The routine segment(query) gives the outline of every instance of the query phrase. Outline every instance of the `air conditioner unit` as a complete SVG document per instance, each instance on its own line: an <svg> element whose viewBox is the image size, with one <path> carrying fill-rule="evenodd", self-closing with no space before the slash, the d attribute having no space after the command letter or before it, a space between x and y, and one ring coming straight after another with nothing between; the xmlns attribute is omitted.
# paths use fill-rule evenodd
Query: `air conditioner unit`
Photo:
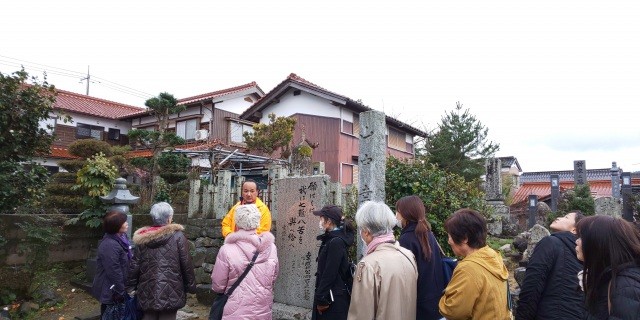
<svg viewBox="0 0 640 320"><path fill-rule="evenodd" d="M206 140L208 137L208 130L206 130L202 129L204 130L199 130L195 131L195 140L199 141Z"/></svg>

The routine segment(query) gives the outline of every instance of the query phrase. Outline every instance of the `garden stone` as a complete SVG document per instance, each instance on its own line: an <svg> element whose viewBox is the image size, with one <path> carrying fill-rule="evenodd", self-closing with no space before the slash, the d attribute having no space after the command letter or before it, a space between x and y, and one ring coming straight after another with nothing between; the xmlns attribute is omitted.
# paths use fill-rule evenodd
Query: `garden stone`
<svg viewBox="0 0 640 320"><path fill-rule="evenodd" d="M192 262L194 267L200 267L205 261L206 256L208 251L204 248L196 248L193 252L192 258Z"/></svg>
<svg viewBox="0 0 640 320"><path fill-rule="evenodd" d="M510 244L506 244L502 246L498 249L501 251L505 253L510 253L512 251L511 246Z"/></svg>
<svg viewBox="0 0 640 320"><path fill-rule="evenodd" d="M530 236L529 232L524 232L519 235L515 237L513 242L512 244L516 250L522 253L526 250Z"/></svg>
<svg viewBox="0 0 640 320"><path fill-rule="evenodd" d="M523 261L528 262L532 254L535 247L540 240L545 237L550 235L549 230L538 224L536 224L529 230L530 236L528 243L527 248L523 254Z"/></svg>
<svg viewBox="0 0 640 320"><path fill-rule="evenodd" d="M203 267L197 267L199 268L194 268L195 277L196 279L196 283L207 284L211 284L211 274L206 272Z"/></svg>
<svg viewBox="0 0 640 320"><path fill-rule="evenodd" d="M27 314L31 312L37 311L40 307L38 304L31 302L28 301L21 304L19 309L19 313L23 314Z"/></svg>
<svg viewBox="0 0 640 320"><path fill-rule="evenodd" d="M206 248L206 253L204 262L210 264L215 264L216 258L219 251L219 248L213 247L211 248Z"/></svg>
<svg viewBox="0 0 640 320"><path fill-rule="evenodd" d="M211 273L212 273L214 265L212 264L204 263L203 262L202 267L205 271L206 272L210 274Z"/></svg>
<svg viewBox="0 0 640 320"><path fill-rule="evenodd" d="M35 302L46 307L54 306L59 303L63 302L63 297L54 289L50 287L44 287L36 290L33 294L35 298Z"/></svg>
<svg viewBox="0 0 640 320"><path fill-rule="evenodd" d="M212 305L214 301L218 294L217 294L211 289L211 285L209 284L198 284L196 287L196 298L199 303L206 305Z"/></svg>
<svg viewBox="0 0 640 320"><path fill-rule="evenodd" d="M514 277L519 286L522 286L523 281L525 276L526 270L527 269L523 267L519 267L514 270Z"/></svg>
<svg viewBox="0 0 640 320"><path fill-rule="evenodd" d="M212 247L217 245L219 248L220 244L219 245L220 241L218 240L207 237L201 237L195 240L195 246L198 247Z"/></svg>

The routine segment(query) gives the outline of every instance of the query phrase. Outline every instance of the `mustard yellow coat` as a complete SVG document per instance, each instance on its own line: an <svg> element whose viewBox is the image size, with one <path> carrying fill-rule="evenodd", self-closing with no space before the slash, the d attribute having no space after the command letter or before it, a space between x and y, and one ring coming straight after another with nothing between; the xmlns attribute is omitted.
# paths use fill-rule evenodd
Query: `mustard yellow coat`
<svg viewBox="0 0 640 320"><path fill-rule="evenodd" d="M445 289L444 294L439 302L439 309L442 316L449 320L507 320L511 319L511 313L507 305L507 287L508 271L499 253L489 247L485 246L469 255L459 262L455 269L451 280Z"/></svg>
<svg viewBox="0 0 640 320"><path fill-rule="evenodd" d="M259 234L266 231L270 231L272 222L270 211L268 207L258 198L256 198L255 204L261 213L261 218L259 227L256 229L256 233ZM236 231L236 226L234 216L236 207L242 204L239 202L232 207L222 221L222 233L223 237L225 237L232 232Z"/></svg>

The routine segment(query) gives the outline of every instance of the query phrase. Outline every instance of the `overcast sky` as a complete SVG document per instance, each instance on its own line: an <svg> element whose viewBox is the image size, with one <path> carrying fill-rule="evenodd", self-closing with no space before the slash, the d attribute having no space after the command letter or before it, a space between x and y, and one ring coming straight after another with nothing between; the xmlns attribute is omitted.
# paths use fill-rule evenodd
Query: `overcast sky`
<svg viewBox="0 0 640 320"><path fill-rule="evenodd" d="M501 145L496 156L515 156L525 172L573 169L573 160L585 160L588 169L609 168L614 160L626 171L640 171L640 128L638 124L640 93L640 1L325 1L143 1L97 0L37 1L4 1L0 13L0 72L11 73L24 64L29 73L42 76L42 69L47 69L49 82L64 90L85 93L86 84L79 82L90 66L92 81L89 95L141 107L148 97L166 91L182 98L255 81L267 93L292 72L327 89L349 97L427 131L435 128L443 115L459 101L489 129L489 139Z"/></svg>

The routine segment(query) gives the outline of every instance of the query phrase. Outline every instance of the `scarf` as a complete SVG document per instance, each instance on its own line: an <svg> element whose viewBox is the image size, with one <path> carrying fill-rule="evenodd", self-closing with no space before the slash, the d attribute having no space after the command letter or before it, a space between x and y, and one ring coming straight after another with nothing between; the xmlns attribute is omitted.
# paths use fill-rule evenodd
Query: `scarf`
<svg viewBox="0 0 640 320"><path fill-rule="evenodd" d="M107 236L117 241L125 251L127 254L128 259L131 260L133 256L130 243L125 233L117 233L119 234L114 234L112 235L108 234Z"/></svg>
<svg viewBox="0 0 640 320"><path fill-rule="evenodd" d="M393 233L389 233L387 234L381 235L374 238L367 246L367 255L371 253L376 249L379 244L386 243L395 243L395 238Z"/></svg>

